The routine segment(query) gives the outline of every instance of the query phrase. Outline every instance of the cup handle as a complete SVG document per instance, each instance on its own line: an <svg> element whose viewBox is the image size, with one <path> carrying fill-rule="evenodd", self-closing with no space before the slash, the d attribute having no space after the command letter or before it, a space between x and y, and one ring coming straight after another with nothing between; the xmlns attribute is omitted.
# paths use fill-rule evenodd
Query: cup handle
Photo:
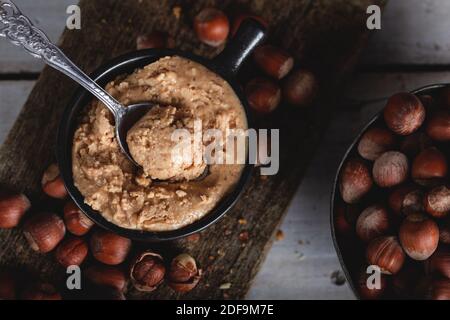
<svg viewBox="0 0 450 320"><path fill-rule="evenodd" d="M263 41L266 35L266 28L258 21L252 18L246 18L241 24L235 35L220 54L213 59L213 64L223 72L226 74L236 75L240 67L245 60L251 53L255 47Z"/></svg>

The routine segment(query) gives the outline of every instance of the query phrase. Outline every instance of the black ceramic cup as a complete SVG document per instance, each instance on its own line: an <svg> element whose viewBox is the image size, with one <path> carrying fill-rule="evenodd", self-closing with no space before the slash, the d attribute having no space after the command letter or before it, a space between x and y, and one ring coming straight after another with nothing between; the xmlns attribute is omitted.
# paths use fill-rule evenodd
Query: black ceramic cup
<svg viewBox="0 0 450 320"><path fill-rule="evenodd" d="M77 127L80 114L93 97L87 91L80 87L65 109L59 126L57 146L57 158L63 180L70 196L86 215L101 227L128 238L136 240L155 242L171 240L189 235L200 231L214 223L224 215L235 203L243 190L246 183L252 172L253 165L247 163L235 188L221 200L215 208L199 220L189 225L173 231L153 232L123 228L107 220L99 213L83 202L84 198L74 184L72 169L72 146L74 134ZM215 58L210 60L191 54L177 50L167 49L148 49L131 52L116 58L96 70L90 77L103 87L118 76L132 73L136 68L141 68L165 56L180 56L201 64L227 81L239 98L247 116L248 127L252 128L253 124L246 99L239 85L235 79L236 74L244 61L258 44L262 42L265 36L265 27L255 20L249 19L242 23L237 33L230 41L225 49Z"/></svg>
<svg viewBox="0 0 450 320"><path fill-rule="evenodd" d="M339 237L336 233L335 226L335 213L336 207L340 200L339 181L339 177L343 166L349 158L358 154L357 147L362 135L375 124L383 122L383 116L382 111L371 120L357 136L345 153L342 160L339 165L333 184L330 207L330 221L332 238L333 240L335 249L345 276L350 286L356 297L360 299L361 297L358 291L358 279L356 274L359 267L362 267L365 262L365 248L354 243L353 249L357 248L351 252L346 252L346 248L343 248ZM434 84L410 92L416 95L428 95L434 97L438 95L443 88L450 86L450 84ZM398 299L406 298L408 297L396 297L392 296L392 298Z"/></svg>

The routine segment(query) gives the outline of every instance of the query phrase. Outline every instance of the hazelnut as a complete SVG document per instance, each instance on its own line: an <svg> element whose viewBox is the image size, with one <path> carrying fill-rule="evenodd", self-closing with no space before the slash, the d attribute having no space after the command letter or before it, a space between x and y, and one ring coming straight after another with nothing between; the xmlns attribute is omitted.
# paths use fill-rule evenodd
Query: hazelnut
<svg viewBox="0 0 450 320"><path fill-rule="evenodd" d="M395 151L389 151L384 153L374 162L373 170L373 177L376 184L381 187L392 187L400 184L405 181L408 177L408 172L409 168L408 161L407 157L403 154L399 152Z"/></svg>
<svg viewBox="0 0 450 320"><path fill-rule="evenodd" d="M442 218L448 216L450 212L450 189L445 185L443 186L435 187L427 193L424 199L424 206L426 211L431 215L436 218Z"/></svg>
<svg viewBox="0 0 450 320"><path fill-rule="evenodd" d="M360 215L357 221L356 226L356 232L358 236L362 241L367 242L374 239L378 237L386 234L390 228L390 221L389 216L387 210L383 206L379 205L374 205L365 209Z"/></svg>
<svg viewBox="0 0 450 320"><path fill-rule="evenodd" d="M235 35L240 26L243 21L249 19L253 19L257 21L262 24L265 28L268 28L268 24L262 17L255 15L243 13L239 13L233 20L232 26L231 29L231 36Z"/></svg>
<svg viewBox="0 0 450 320"><path fill-rule="evenodd" d="M174 48L174 39L164 32L158 31L152 31L151 33L143 35L138 36L136 40L136 46L137 50L145 49L158 48Z"/></svg>
<svg viewBox="0 0 450 320"><path fill-rule="evenodd" d="M180 254L172 260L168 276L168 285L174 290L178 292L186 292L190 291L195 288L199 281L201 277L201 270L198 269L194 258L187 254Z"/></svg>
<svg viewBox="0 0 450 320"><path fill-rule="evenodd" d="M17 226L22 218L26 211L28 211L31 205L30 202L26 196L22 194L13 193L9 192L2 192L0 195L0 228L9 229Z"/></svg>
<svg viewBox="0 0 450 320"><path fill-rule="evenodd" d="M12 272L6 271L1 271L0 274L0 300L15 300L17 295L17 289L16 276Z"/></svg>
<svg viewBox="0 0 450 320"><path fill-rule="evenodd" d="M396 144L396 139L393 133L387 129L375 127L369 129L364 133L359 142L358 147L358 153L365 159L372 161L374 161L384 153L388 151L393 150Z"/></svg>
<svg viewBox="0 0 450 320"><path fill-rule="evenodd" d="M377 265L380 269L382 273L387 274L396 274L402 267L404 263L405 259L405 255L402 248L399 243L396 237L392 236L385 236L374 239L370 242L367 248L367 255L366 253L367 260L370 265Z"/></svg>
<svg viewBox="0 0 450 320"><path fill-rule="evenodd" d="M430 137L422 132L416 132L412 134L405 137L404 138L400 145L400 151L409 157L413 158L423 150L432 146L433 142Z"/></svg>
<svg viewBox="0 0 450 320"><path fill-rule="evenodd" d="M448 279L442 278L440 279L434 279L432 282L430 287L429 298L433 300L450 300L450 280Z"/></svg>
<svg viewBox="0 0 450 320"><path fill-rule="evenodd" d="M31 284L28 288L26 288L22 294L22 299L27 300L62 300L61 296L54 286L48 283L40 282Z"/></svg>
<svg viewBox="0 0 450 320"><path fill-rule="evenodd" d="M81 265L85 259L88 253L88 246L84 239L76 237L69 237L60 243L57 248L55 254L56 260L63 266L67 268L72 265Z"/></svg>
<svg viewBox="0 0 450 320"><path fill-rule="evenodd" d="M163 262L163 258L158 254L148 251L146 251L138 255L135 260L131 267L130 272L130 278L133 285L136 289L140 291L149 292L153 291L163 282L166 270Z"/></svg>
<svg viewBox="0 0 450 320"><path fill-rule="evenodd" d="M256 48L253 54L254 61L266 74L276 79L280 79L286 76L290 72L294 65L294 59L289 53L282 49L271 45L263 45Z"/></svg>
<svg viewBox="0 0 450 320"><path fill-rule="evenodd" d="M358 202L361 198L369 192L373 184L373 181L367 164L362 160L358 158L352 158L346 162L341 171L340 176L339 185L340 191L342 198L345 202L350 204Z"/></svg>
<svg viewBox="0 0 450 320"><path fill-rule="evenodd" d="M274 82L268 79L264 78L255 78L248 83L245 88L245 93L250 106L256 111L260 113L266 114L271 112L277 108L280 102L281 92L279 86Z"/></svg>
<svg viewBox="0 0 450 320"><path fill-rule="evenodd" d="M447 175L448 171L448 167L446 157L436 148L432 147L424 150L417 155L413 162L412 167L412 178L419 184L427 186L432 186L438 183Z"/></svg>
<svg viewBox="0 0 450 320"><path fill-rule="evenodd" d="M369 288L368 285L367 281L370 274L367 273L366 270L362 270L364 271L361 271L358 277L358 292L360 296L361 299L368 300L375 300L380 298L386 290L387 286L387 280L385 275L381 275L380 280L380 287L378 288Z"/></svg>
<svg viewBox="0 0 450 320"><path fill-rule="evenodd" d="M408 135L419 129L425 119L425 109L421 101L415 95L408 93L399 93L390 97L385 108L383 113L386 124L394 133L401 135Z"/></svg>
<svg viewBox="0 0 450 320"><path fill-rule="evenodd" d="M315 74L308 70L303 69L299 69L291 73L286 79L283 83L282 88L282 95L284 100L291 105L301 107L307 107L312 104L319 90L319 84Z"/></svg>
<svg viewBox="0 0 450 320"><path fill-rule="evenodd" d="M423 214L415 213L407 216L400 226L399 231L399 236L400 242L404 250L412 259L421 261L429 258L434 253L437 248L439 240L439 230L437 225L434 221Z"/></svg>
<svg viewBox="0 0 450 320"><path fill-rule="evenodd" d="M223 44L227 38L229 31L229 22L227 16L221 11L217 9L213 8L205 8L199 13L195 16L194 21L194 29L199 39L206 44L215 47L217 47Z"/></svg>
<svg viewBox="0 0 450 320"><path fill-rule="evenodd" d="M114 288L120 291L124 291L126 289L127 281L125 274L121 269L115 266L109 266L105 265L95 264L87 268L84 273L87 279L92 283L98 286L105 287Z"/></svg>
<svg viewBox="0 0 450 320"><path fill-rule="evenodd" d="M450 248L448 247L440 246L430 258L425 263L425 267L428 274L435 273L450 279Z"/></svg>
<svg viewBox="0 0 450 320"><path fill-rule="evenodd" d="M424 210L423 205L423 192L416 186L411 184L407 184L396 187L390 194L388 200L389 207L392 211L398 215L407 215L411 213L420 212Z"/></svg>
<svg viewBox="0 0 450 320"><path fill-rule="evenodd" d="M446 220L440 221L439 226L440 242L444 244L450 245L450 219L448 219Z"/></svg>
<svg viewBox="0 0 450 320"><path fill-rule="evenodd" d="M47 253L54 249L63 238L65 234L65 226L63 220L58 215L51 213L40 213L34 215L27 220L24 225L24 234L32 249L41 253Z"/></svg>
<svg viewBox="0 0 450 320"><path fill-rule="evenodd" d="M64 220L67 230L73 234L79 236L86 234L93 226L94 222L87 217L78 207L73 201L68 201L64 207Z"/></svg>
<svg viewBox="0 0 450 320"><path fill-rule="evenodd" d="M441 110L433 114L432 114L427 122L426 131L429 136L433 139L439 141L450 141L450 110Z"/></svg>
<svg viewBox="0 0 450 320"><path fill-rule="evenodd" d="M64 182L61 177L59 169L56 164L51 164L44 173L41 181L42 187L44 192L51 197L55 198L64 199L67 195L67 191L65 187Z"/></svg>
<svg viewBox="0 0 450 320"><path fill-rule="evenodd" d="M93 234L90 241L90 245L91 251L94 257L99 261L108 265L116 265L122 263L126 258L130 250L131 246L131 240L120 236L114 233L108 231L97 229Z"/></svg>
<svg viewBox="0 0 450 320"><path fill-rule="evenodd" d="M420 279L424 277L423 268L419 265L410 261L408 261L397 274L394 275L392 279L392 287L395 294L402 298L416 298L417 294L418 285L420 285Z"/></svg>
<svg viewBox="0 0 450 320"><path fill-rule="evenodd" d="M360 213L359 207L355 205L352 205L344 203L339 203L336 207L334 219L335 219L334 225L337 233L343 236L346 235L350 235L353 231L357 220Z"/></svg>

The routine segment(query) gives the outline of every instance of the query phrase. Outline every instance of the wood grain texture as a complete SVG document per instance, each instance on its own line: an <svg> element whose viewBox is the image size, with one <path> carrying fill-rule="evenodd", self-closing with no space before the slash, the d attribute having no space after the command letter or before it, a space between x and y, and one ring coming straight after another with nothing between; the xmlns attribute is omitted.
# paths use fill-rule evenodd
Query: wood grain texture
<svg viewBox="0 0 450 320"><path fill-rule="evenodd" d="M409 65L413 64L430 65L450 65L450 41L448 35L448 31L450 28L450 21L448 18L450 11L450 2L445 0L396 0L390 1L383 12L382 19L382 29L375 32L365 51L365 55L361 62L365 65L375 65L379 66L392 65Z"/></svg>
<svg viewBox="0 0 450 320"><path fill-rule="evenodd" d="M281 128L281 169L278 175L264 179L255 174L240 200L230 213L218 223L202 233L200 241L194 245L183 240L152 246L170 255L182 251L188 251L194 256L205 271L204 278L196 289L183 296L176 294L165 286L145 297L163 299L177 298L198 299L225 298L240 298L244 297L271 243L272 236L280 222L329 119L329 112L334 102L335 95L332 89L352 67L368 36L365 26L365 8L372 3L381 4L385 1L368 0L336 1L319 0L283 1L248 1L250 10L267 18L274 27L271 36L297 56L298 65L314 69L321 76L322 96L314 107L308 110L294 110L283 106L269 119L260 119L259 126ZM216 5L230 12L236 10L236 4L245 5L247 1L180 1L184 13L179 21L173 16L171 9L177 1L84 1L80 3L84 17L81 31L65 31L60 41L62 50L88 73L112 57L134 49L136 35L155 28L165 30L174 35L179 48L208 57L214 56L219 51L199 44L190 27L193 16L203 7ZM60 204L47 201L40 191L40 178L43 170L53 159L55 134L61 112L76 86L69 80L55 71L45 67L18 119L0 151L0 185L23 191L32 198L36 211L52 204L54 210ZM40 274L44 279L58 281L64 277L64 270L57 266L50 255L44 256L32 253L25 242L19 230L0 231L0 241L4 244L0 250L1 265L20 266ZM239 233L245 230L250 233L249 241L244 244L239 241ZM143 298L142 294L130 290L129 298ZM225 291L218 288L224 283L231 283L231 288ZM243 227L237 223L241 216L248 221Z"/></svg>

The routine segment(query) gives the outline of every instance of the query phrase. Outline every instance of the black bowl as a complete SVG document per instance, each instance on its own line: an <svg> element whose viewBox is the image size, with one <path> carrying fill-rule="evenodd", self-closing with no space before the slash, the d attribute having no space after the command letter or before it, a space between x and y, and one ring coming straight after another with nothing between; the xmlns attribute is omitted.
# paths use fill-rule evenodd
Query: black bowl
<svg viewBox="0 0 450 320"><path fill-rule="evenodd" d="M330 207L330 217L331 233L335 249L344 273L349 284L356 297L360 299L361 298L359 294L356 286L358 279L354 277L354 273L350 273L349 269L355 269L348 266L354 266L360 264L360 260L365 258L363 254L362 258L358 251L349 254L343 251L340 245L338 237L336 233L334 224L335 218L335 212L336 204L340 203L339 180L340 173L344 164L350 156L357 154L357 146L359 141L364 133L375 124L383 121L382 111L371 120L357 136L345 153L342 160L339 165L333 184ZM450 85L450 84L436 84L434 85L430 85L410 92L417 95L425 95L436 96L440 90Z"/></svg>
<svg viewBox="0 0 450 320"><path fill-rule="evenodd" d="M86 215L100 226L122 236L136 240L156 242L176 239L200 231L214 223L226 213L236 202L243 190L245 185L252 173L253 165L247 163L244 168L239 180L233 191L226 195L215 208L198 221L176 230L171 231L153 232L123 228L105 219L100 213L84 203L84 198L74 184L72 170L72 141L79 119L80 114L93 97L84 89L80 87L65 109L63 114L58 132L57 150L57 158L63 180L70 196ZM249 129L253 127L253 121L250 115L246 99L240 87L234 78L241 64L256 45L262 41L265 31L263 26L254 20L244 22L234 38L224 51L213 60L208 60L198 56L176 50L164 49L149 49L132 52L118 57L96 70L91 76L99 85L104 86L118 76L132 73L135 69L143 67L163 57L170 56L180 56L198 62L217 74L229 83L239 98L245 110Z"/></svg>

